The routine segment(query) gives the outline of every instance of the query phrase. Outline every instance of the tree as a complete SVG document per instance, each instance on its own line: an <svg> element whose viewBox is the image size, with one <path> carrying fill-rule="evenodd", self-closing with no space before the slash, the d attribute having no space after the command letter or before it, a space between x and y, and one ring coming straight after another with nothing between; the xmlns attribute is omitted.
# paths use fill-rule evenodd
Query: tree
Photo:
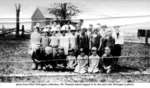
<svg viewBox="0 0 150 88"><path fill-rule="evenodd" d="M15 4L16 10L16 37L19 37L19 33L20 25L20 19L19 21L20 17L20 13L21 5L19 2L19 4Z"/></svg>
<svg viewBox="0 0 150 88"><path fill-rule="evenodd" d="M49 13L55 15L57 19L64 20L71 20L71 17L74 16L76 16L79 12L80 14L80 10L74 5L70 3L56 3L54 7L49 9Z"/></svg>

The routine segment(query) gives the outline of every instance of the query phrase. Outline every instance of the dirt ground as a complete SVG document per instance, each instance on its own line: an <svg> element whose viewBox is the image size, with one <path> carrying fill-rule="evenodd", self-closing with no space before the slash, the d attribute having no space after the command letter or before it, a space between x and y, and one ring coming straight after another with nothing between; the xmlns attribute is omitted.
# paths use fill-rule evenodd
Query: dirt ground
<svg viewBox="0 0 150 88"><path fill-rule="evenodd" d="M128 83L150 82L149 57L145 57L150 55L150 46L148 45L132 43L125 43L122 54L124 56L130 56L128 57L124 57L119 59L119 63L122 68L120 68L121 70L117 72L110 74L101 73L93 74L88 74L88 73L80 75L82 74L80 74L71 72L53 71L47 71L32 70L32 61L30 57L27 52L28 50L29 40L5 40L0 40L0 82L13 82L36 83L58 83L56 84L63 83L83 83L87 82L94 83L105 83L109 82L114 83L119 83L123 82Z"/></svg>

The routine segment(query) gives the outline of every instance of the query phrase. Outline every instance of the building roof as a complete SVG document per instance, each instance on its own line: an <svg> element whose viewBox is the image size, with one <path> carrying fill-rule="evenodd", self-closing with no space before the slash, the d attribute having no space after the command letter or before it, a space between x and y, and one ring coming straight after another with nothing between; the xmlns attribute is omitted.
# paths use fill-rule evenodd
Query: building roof
<svg viewBox="0 0 150 88"><path fill-rule="evenodd" d="M32 19L34 17L38 10L39 12L40 10L40 12L43 16L45 18L56 18L54 15L49 13L49 8L43 7L37 7L37 8L34 12L32 16Z"/></svg>

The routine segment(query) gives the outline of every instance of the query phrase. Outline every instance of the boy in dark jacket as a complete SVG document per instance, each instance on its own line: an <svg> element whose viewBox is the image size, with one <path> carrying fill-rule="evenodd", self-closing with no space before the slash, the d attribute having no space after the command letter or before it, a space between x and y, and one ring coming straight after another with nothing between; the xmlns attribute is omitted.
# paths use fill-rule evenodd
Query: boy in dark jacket
<svg viewBox="0 0 150 88"><path fill-rule="evenodd" d="M105 51L103 55L102 56L102 66L104 70L105 71L107 72L105 73L110 73L112 70L114 64L114 60L111 54L111 47L107 46L105 47Z"/></svg>
<svg viewBox="0 0 150 88"><path fill-rule="evenodd" d="M61 67L66 68L67 64L66 61L67 63L66 59L66 56L64 52L64 49L61 47L59 47L55 57L55 63L57 67Z"/></svg>

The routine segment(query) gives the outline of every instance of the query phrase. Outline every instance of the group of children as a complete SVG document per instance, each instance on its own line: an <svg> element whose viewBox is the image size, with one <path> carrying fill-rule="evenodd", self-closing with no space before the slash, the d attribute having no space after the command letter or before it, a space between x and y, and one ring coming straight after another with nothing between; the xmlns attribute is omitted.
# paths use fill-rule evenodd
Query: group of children
<svg viewBox="0 0 150 88"><path fill-rule="evenodd" d="M112 30L108 30L107 26L100 26L99 24L99 28L95 28L91 25L87 28L82 28L72 27L67 30L64 28L68 26L66 25L62 28L65 30L55 31L53 30L55 29L50 29L54 31L44 31L42 34L39 27L36 27L34 31L31 35L31 47L30 54L32 55L32 59L35 64L35 68L34 69L45 69L50 68L54 69L61 68L79 73L85 73L87 72L92 73L102 72L110 73L113 69L115 64L116 66L118 59L119 58L113 58L113 56L120 56L121 54L121 50L123 43L123 39L119 30L118 26L113 27L116 29L114 34Z"/></svg>

